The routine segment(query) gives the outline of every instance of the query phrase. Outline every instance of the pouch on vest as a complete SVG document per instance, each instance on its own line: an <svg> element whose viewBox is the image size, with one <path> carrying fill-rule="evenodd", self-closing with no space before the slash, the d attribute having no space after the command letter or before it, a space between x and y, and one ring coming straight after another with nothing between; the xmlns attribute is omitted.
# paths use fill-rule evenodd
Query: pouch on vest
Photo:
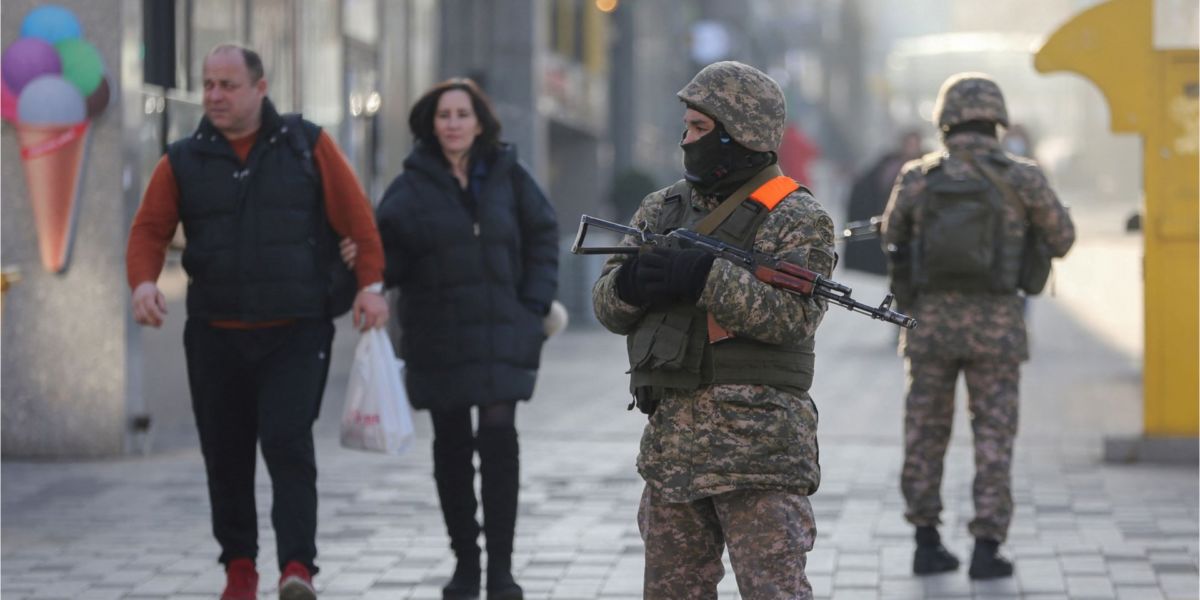
<svg viewBox="0 0 1200 600"><path fill-rule="evenodd" d="M911 250L913 287L919 291L992 291L993 274L1002 251L1003 237L1002 209L987 182L975 179L955 180L934 174L930 176L927 198L920 207L920 233L913 239Z"/></svg>
<svg viewBox="0 0 1200 600"><path fill-rule="evenodd" d="M697 348L695 341L691 340L691 330L693 322L699 319L699 312L685 313L677 311L653 311L644 317L647 326L639 327L628 339L631 370L654 369L699 373L703 347Z"/></svg>

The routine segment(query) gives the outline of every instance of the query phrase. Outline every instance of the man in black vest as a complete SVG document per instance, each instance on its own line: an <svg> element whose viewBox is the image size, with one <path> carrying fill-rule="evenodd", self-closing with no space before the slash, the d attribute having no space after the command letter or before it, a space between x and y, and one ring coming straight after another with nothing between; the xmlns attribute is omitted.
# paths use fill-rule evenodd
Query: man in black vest
<svg viewBox="0 0 1200 600"><path fill-rule="evenodd" d="M745 598L812 598L804 568L816 534L810 500L820 481L816 439L817 411L809 392L813 374L813 337L826 309L825 300L791 295L757 280L749 271L699 250L654 250L635 255L616 255L608 261L592 292L597 319L609 330L627 336L632 389L638 406L650 415L642 440L637 466L646 483L638 515L645 548L644 596L659 599L716 598L716 586L723 576L722 553L728 547L740 591ZM779 84L757 69L734 61L710 64L677 94L685 104L683 140L685 180L646 196L631 222L661 234L679 226L788 260L828 277L835 265L833 221L807 190L783 175L776 164L787 113ZM709 321L726 331L709 336Z"/></svg>
<svg viewBox="0 0 1200 600"><path fill-rule="evenodd" d="M260 444L273 487L272 522L276 532L281 599L315 599L316 465L312 431L324 389L333 334L333 268L338 262L337 237L350 238L358 248L354 268L359 290L353 302L354 324L362 330L385 325L389 311L381 293L383 256L370 205L340 151L320 128L295 116L280 116L268 98L261 59L251 49L223 44L209 52L203 68L205 116L194 134L172 144L154 171L129 235L126 268L136 322L158 328L166 315L166 299L155 285L176 227L182 223L188 241L181 260L189 278L184 340L192 402L207 472L213 524L228 578L222 600L256 599L257 519L254 492L256 444Z"/></svg>

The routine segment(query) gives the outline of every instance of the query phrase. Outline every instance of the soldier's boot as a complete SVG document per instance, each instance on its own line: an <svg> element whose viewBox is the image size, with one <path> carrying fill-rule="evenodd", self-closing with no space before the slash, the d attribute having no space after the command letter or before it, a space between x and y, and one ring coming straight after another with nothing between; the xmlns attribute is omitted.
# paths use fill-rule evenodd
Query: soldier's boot
<svg viewBox="0 0 1200 600"><path fill-rule="evenodd" d="M475 600L479 598L481 585L481 550L477 542L481 529L475 516L478 506L474 486L475 469L473 463L475 448L474 439L459 440L437 438L434 442L434 472L437 490L452 549L457 559L456 568L450 580L443 589L443 600Z"/></svg>
<svg viewBox="0 0 1200 600"><path fill-rule="evenodd" d="M519 448L516 430L511 427L480 427L478 437L481 464L483 512L487 554L487 576L486 587L488 600L523 600L523 590L515 581L512 574L512 557L519 488Z"/></svg>
<svg viewBox="0 0 1200 600"><path fill-rule="evenodd" d="M1012 562L1000 554L998 541L977 537L974 548L968 576L973 579L992 579L1012 576L1014 569Z"/></svg>
<svg viewBox="0 0 1200 600"><path fill-rule="evenodd" d="M913 573L917 575L926 575L947 572L956 570L960 564L959 559L947 550L941 542L940 535L937 529L932 526L918 526L915 533L916 547L913 559Z"/></svg>

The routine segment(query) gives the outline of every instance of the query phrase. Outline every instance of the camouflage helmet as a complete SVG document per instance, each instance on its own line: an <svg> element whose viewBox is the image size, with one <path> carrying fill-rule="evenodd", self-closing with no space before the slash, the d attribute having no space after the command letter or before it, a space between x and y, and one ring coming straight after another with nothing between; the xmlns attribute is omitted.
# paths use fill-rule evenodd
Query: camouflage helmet
<svg viewBox="0 0 1200 600"><path fill-rule="evenodd" d="M933 112L933 121L941 131L945 131L957 124L978 120L995 122L1007 127L1008 119L1004 98L998 85L986 74L975 72L967 72L954 75L947 79L940 89Z"/></svg>
<svg viewBox="0 0 1200 600"><path fill-rule="evenodd" d="M775 151L780 145L786 121L786 104L783 92L777 82L758 69L736 61L724 61L707 65L676 95L686 103L724 125L725 129L734 140L751 150L760 152Z"/></svg>

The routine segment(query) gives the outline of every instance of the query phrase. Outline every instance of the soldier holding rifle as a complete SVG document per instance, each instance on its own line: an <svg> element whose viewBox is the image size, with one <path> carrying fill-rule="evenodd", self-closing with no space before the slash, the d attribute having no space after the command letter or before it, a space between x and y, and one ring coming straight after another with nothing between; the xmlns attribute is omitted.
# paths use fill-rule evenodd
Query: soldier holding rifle
<svg viewBox="0 0 1200 600"><path fill-rule="evenodd" d="M826 299L790 293L759 280L753 272L702 248L664 245L610 258L592 292L596 314L605 328L627 337L635 404L648 415L637 466L646 483L637 517L646 550L644 592L646 598L714 598L723 572L721 555L728 546L741 594L747 598L811 598L811 589L803 568L817 532L809 499L820 482L816 437L817 409L808 392L813 376L814 334L826 310ZM807 189L783 176L775 162L787 115L779 84L757 69L734 61L710 64L677 94L685 104L683 139L685 179L646 197L631 221L656 235L680 228L710 236L738 247L781 259L826 278L835 265L833 221ZM623 245L641 245L638 237L626 236Z"/></svg>

